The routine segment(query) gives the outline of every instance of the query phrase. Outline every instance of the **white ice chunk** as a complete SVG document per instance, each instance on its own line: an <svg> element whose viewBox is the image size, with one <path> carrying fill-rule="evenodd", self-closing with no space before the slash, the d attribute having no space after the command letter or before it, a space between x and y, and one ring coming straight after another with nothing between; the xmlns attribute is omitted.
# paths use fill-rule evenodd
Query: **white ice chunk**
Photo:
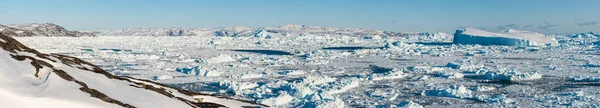
<svg viewBox="0 0 600 108"><path fill-rule="evenodd" d="M474 91L489 91L497 89L496 88L492 86L479 86L475 88L474 87Z"/></svg>
<svg viewBox="0 0 600 108"><path fill-rule="evenodd" d="M451 74L453 75L448 76L449 79L462 79L464 76L464 74L457 72L455 73Z"/></svg>
<svg viewBox="0 0 600 108"><path fill-rule="evenodd" d="M472 91L461 85L460 86L456 85L451 85L450 88L438 90L427 90L421 93L422 95L427 96L432 96L449 97L465 99L469 99L474 97L474 95L472 95Z"/></svg>
<svg viewBox="0 0 600 108"><path fill-rule="evenodd" d="M341 93L345 92L349 90L360 86L360 80L358 79L350 79L340 82L342 83L340 88L333 89L329 91L330 94L334 94Z"/></svg>
<svg viewBox="0 0 600 108"><path fill-rule="evenodd" d="M314 91L309 88L311 87L305 86L298 86L300 87L296 87L297 91L295 95L296 97L303 98L307 96L315 93Z"/></svg>
<svg viewBox="0 0 600 108"><path fill-rule="evenodd" d="M244 74L240 77L243 79L248 79L259 78L263 77L263 75L258 73L246 73L248 74Z"/></svg>
<svg viewBox="0 0 600 108"><path fill-rule="evenodd" d="M402 71L404 70L395 70L389 73L383 74L374 74L371 76L371 80L376 81L381 80L385 80L398 79L403 78L407 76L409 76L409 74L406 74Z"/></svg>
<svg viewBox="0 0 600 108"><path fill-rule="evenodd" d="M229 62L233 62L237 60L228 55L218 55L220 56L210 58L205 61L210 64L222 63Z"/></svg>
<svg viewBox="0 0 600 108"><path fill-rule="evenodd" d="M521 73L514 70L512 71L499 70L501 71L489 71L485 73L485 78L491 80L507 80L512 81L529 80L533 80L542 78L542 74L536 73Z"/></svg>
<svg viewBox="0 0 600 108"><path fill-rule="evenodd" d="M237 92L242 90L255 88L259 86L257 83L247 82L228 81L221 81L220 83L219 81L219 86L220 84L221 88L229 89Z"/></svg>
<svg viewBox="0 0 600 108"><path fill-rule="evenodd" d="M262 101L261 103L266 105L275 106L285 105L293 101L294 98L291 96L285 93L283 93L278 96L279 97L271 98L263 100Z"/></svg>
<svg viewBox="0 0 600 108"><path fill-rule="evenodd" d="M488 103L501 103L503 104L514 103L515 101L511 99L506 97L506 95L502 94L498 95L491 96L485 95L478 96L477 99Z"/></svg>
<svg viewBox="0 0 600 108"><path fill-rule="evenodd" d="M333 82L337 80L337 78L333 78L326 76L321 76L311 75L313 76L308 76L303 79L303 82L311 85L323 84L324 83Z"/></svg>

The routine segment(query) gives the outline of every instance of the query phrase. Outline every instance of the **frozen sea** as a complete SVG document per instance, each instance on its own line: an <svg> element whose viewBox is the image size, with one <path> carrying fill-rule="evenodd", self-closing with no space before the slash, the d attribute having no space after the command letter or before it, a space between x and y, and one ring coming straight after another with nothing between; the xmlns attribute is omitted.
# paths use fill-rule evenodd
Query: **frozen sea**
<svg viewBox="0 0 600 108"><path fill-rule="evenodd" d="M535 46L500 46L460 45L452 44L452 35L440 33L430 36L385 37L375 36L358 37L338 36L321 36L307 35L303 36L257 37L152 37L130 36L70 37L21 37L15 38L26 45L45 53L55 53L78 57L95 64L115 75L147 79L192 91L214 94L261 103L275 107L439 107L600 107L600 80L600 52L597 38L574 38L566 36L549 36L556 39L560 43Z"/></svg>

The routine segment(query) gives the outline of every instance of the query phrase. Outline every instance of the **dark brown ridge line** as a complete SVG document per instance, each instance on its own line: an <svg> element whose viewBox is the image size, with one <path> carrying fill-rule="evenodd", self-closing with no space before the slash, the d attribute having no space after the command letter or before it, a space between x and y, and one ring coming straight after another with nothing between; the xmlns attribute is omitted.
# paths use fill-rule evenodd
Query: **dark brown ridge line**
<svg viewBox="0 0 600 108"><path fill-rule="evenodd" d="M78 84L83 87L78 88L80 89L80 90L87 93L91 95L91 97L97 98L101 100L106 102L115 104L119 105L123 107L130 108L136 108L136 107L129 104L124 103L115 99L111 98L105 94L101 92L94 89L88 87L87 84L84 83L75 79L71 76L66 73L66 72L62 70L57 70L55 68L53 72L59 76L60 77L68 81L72 81Z"/></svg>

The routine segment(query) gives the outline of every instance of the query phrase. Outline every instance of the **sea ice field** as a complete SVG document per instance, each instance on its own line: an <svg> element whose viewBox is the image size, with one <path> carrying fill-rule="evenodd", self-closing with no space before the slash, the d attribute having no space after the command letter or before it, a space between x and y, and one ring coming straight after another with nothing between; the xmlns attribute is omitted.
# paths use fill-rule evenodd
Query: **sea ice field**
<svg viewBox="0 0 600 108"><path fill-rule="evenodd" d="M588 37L561 35L546 35L555 39L557 43L529 46L475 45L452 44L453 34L434 33L433 34L398 37L374 36L355 37L343 36L317 36L313 35L293 36L239 37L189 36L178 37L110 36L88 37L16 37L20 42L41 52L62 54L77 57L97 65L115 75L146 79L193 91L220 95L260 103L274 107L410 107L414 108L423 107L600 107L600 53L598 37Z"/></svg>

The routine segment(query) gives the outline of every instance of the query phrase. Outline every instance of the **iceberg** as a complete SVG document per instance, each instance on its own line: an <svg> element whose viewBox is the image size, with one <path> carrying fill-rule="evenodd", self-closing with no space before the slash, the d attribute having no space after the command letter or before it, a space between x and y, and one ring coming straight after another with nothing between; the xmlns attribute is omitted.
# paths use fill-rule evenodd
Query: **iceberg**
<svg viewBox="0 0 600 108"><path fill-rule="evenodd" d="M511 29L501 33L497 33L489 32L476 29L468 28L464 30L457 30L454 35L453 44L468 44L491 45L496 45L519 46L527 46L542 45L557 42L552 37L547 37L543 34L527 31L520 31Z"/></svg>

